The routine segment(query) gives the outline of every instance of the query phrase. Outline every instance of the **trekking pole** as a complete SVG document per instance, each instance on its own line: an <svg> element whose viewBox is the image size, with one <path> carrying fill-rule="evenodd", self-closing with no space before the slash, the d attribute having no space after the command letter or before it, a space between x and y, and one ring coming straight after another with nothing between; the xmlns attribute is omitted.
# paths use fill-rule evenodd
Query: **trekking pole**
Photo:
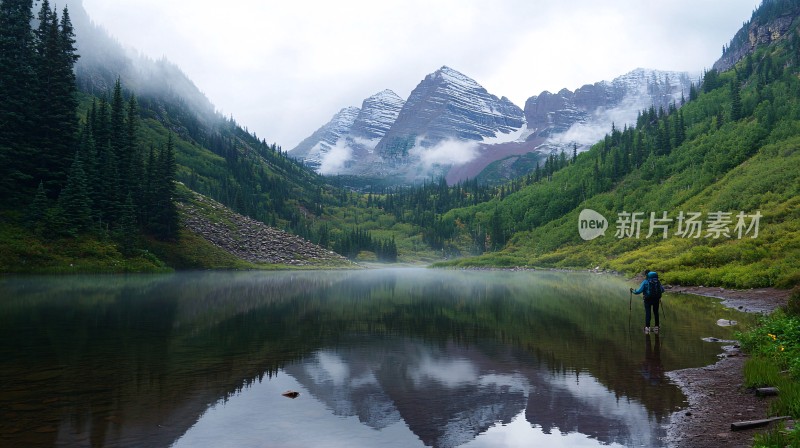
<svg viewBox="0 0 800 448"><path fill-rule="evenodd" d="M629 332L630 330L631 319L632 309L632 298L633 292L632 288L628 290L630 291L629 301Z"/></svg>

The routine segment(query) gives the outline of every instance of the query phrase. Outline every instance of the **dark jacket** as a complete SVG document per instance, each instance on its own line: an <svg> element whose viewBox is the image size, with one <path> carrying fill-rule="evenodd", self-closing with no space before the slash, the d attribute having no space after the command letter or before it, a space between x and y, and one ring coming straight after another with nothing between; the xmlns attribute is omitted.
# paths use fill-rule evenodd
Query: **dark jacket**
<svg viewBox="0 0 800 448"><path fill-rule="evenodd" d="M649 272L647 276L647 279L643 280L643 281L640 286L637 290L633 291L633 294L640 294L644 292L645 288L648 283L649 279L654 278L658 278L658 276L656 272ZM664 290L663 286L660 286L662 294Z"/></svg>

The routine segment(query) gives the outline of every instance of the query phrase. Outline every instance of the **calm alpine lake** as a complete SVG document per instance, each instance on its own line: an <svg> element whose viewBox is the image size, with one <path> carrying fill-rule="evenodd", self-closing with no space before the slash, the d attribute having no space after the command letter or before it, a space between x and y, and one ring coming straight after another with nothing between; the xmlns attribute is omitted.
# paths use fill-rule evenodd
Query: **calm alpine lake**
<svg viewBox="0 0 800 448"><path fill-rule="evenodd" d="M718 326L718 319L748 319L710 299L666 293L660 334L644 335L641 296L630 297L628 288L634 284L618 277L585 273L432 270L408 268L349 271L191 273L157 276L0 277L0 446L173 447L524 447L662 446L669 415L685 406L685 396L664 376L666 371L715 363L724 341L733 338L736 327ZM288 390L300 393L295 399L281 395Z"/></svg>

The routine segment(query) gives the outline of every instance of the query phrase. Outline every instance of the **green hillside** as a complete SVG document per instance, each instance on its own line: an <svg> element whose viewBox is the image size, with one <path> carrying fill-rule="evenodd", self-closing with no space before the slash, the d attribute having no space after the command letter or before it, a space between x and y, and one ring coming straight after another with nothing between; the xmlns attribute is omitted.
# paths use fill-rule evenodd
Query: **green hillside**
<svg viewBox="0 0 800 448"><path fill-rule="evenodd" d="M667 282L744 288L766 286L788 287L800 282L800 95L800 40L795 22L791 36L752 53L727 72L706 71L701 86L691 92L688 102L663 110L642 111L635 128L616 129L566 167L543 180L505 197L447 213L443 219L458 224L462 231L452 238L466 240L479 227L485 228L490 246L492 236L509 240L502 250L440 264L444 266L537 266L610 269L633 274L647 268L660 270ZM595 210L608 220L606 235L584 242L579 233L579 213L584 209ZM689 213L698 213L699 229L679 235L679 230L687 230ZM627 233L636 211L641 221L640 233Z"/></svg>

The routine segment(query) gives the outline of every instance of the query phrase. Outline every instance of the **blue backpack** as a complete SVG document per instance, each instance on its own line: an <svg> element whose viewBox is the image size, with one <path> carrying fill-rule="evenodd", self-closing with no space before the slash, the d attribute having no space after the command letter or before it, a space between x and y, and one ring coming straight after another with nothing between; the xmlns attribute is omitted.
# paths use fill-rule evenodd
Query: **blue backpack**
<svg viewBox="0 0 800 448"><path fill-rule="evenodd" d="M643 291L644 298L648 300L660 300L662 296L663 288L658 278L659 277L647 278L647 283Z"/></svg>

